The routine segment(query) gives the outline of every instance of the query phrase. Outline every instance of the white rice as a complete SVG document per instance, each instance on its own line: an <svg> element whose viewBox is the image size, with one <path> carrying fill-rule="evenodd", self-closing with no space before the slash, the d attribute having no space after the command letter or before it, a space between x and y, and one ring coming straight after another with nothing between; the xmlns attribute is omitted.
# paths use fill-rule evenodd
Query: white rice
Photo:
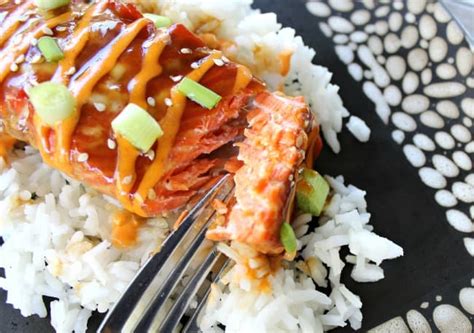
<svg viewBox="0 0 474 333"><path fill-rule="evenodd" d="M346 125L346 126L353 135L361 142L366 142L369 140L371 131L370 129L363 120L356 116L351 116L349 120Z"/></svg>
<svg viewBox="0 0 474 333"><path fill-rule="evenodd" d="M25 316L36 314L44 318L48 313L41 297L48 296L58 299L51 303L51 323L58 332L84 332L92 311L106 312L117 299L147 257L168 234L167 220L151 218L140 231L138 245L131 249L121 250L111 245L111 216L118 205L116 201L65 177L42 163L38 153L27 147L25 152L17 151L11 155L11 168L0 160L0 236L6 241L0 249L0 267L5 268L5 278L0 278L0 287L8 291L7 301ZM340 273L347 263L353 263L352 276L357 281L376 281L383 277L383 270L379 265L381 261L401 255L403 250L393 243L372 233L363 190L344 185L342 177L328 179L334 192L316 231L306 235L311 216L299 215L294 224L303 258L271 275L259 255L236 243L231 247L222 244L218 247L239 263L243 252L261 277L269 277L271 293L255 293L255 282L236 278L243 265L237 264L217 285L213 285L209 304L200 322L203 331L218 331L216 324L223 323L228 331L259 331L266 332L287 331L318 332L349 323L354 328L360 327L362 318L360 298L340 283ZM312 64L316 52L305 45L292 28L281 28L274 13L263 14L250 8L251 0L222 1L218 0L159 0L155 1L136 1L149 10L159 9L161 13L200 32L213 32L220 38L233 42L236 46L227 50L227 56L248 66L273 89L283 87L287 94L304 96L318 117L326 143L337 153L341 149L337 137L343 126L343 118L349 116L338 94L339 87L330 83L332 74L324 67ZM290 71L284 78L280 73L278 55L286 51L293 52ZM348 125L357 137L366 139L368 127ZM342 261L339 254L341 246L347 246L352 254ZM328 287L328 280L333 288L329 296L319 292L316 287Z"/></svg>

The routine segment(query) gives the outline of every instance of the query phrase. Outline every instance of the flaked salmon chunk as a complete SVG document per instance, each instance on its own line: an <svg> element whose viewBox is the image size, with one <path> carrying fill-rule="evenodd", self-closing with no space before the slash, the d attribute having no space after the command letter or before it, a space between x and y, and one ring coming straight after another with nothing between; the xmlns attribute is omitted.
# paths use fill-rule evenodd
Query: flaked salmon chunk
<svg viewBox="0 0 474 333"><path fill-rule="evenodd" d="M220 225L208 231L208 237L215 240L234 240L248 244L261 252L268 253L281 253L283 249L280 239L280 229L284 219L284 209L288 201L291 187L295 180L294 176L302 164L308 144L308 134L314 125L314 121L311 113L301 97L291 98L276 93L262 92L256 96L253 108L247 116L248 127L244 132L245 139L237 144L239 148L238 159L243 162L243 166L235 173L235 202L230 209L224 225Z"/></svg>

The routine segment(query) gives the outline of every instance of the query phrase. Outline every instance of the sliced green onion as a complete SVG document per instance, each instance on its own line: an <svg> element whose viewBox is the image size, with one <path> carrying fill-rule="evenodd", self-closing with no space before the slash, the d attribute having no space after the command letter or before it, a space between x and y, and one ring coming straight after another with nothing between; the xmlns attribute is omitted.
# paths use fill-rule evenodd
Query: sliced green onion
<svg viewBox="0 0 474 333"><path fill-rule="evenodd" d="M284 222L281 227L280 232L280 240L285 249L287 253L292 253L296 252L297 246L296 236L293 229L289 223L285 222Z"/></svg>
<svg viewBox="0 0 474 333"><path fill-rule="evenodd" d="M51 82L44 82L28 90L28 94L31 102L35 110L43 121L48 125L52 125L69 117L72 115L75 109L76 102L73 96L66 86Z"/></svg>
<svg viewBox="0 0 474 333"><path fill-rule="evenodd" d="M314 216L319 216L321 213L329 193L329 186L325 179L320 174L313 170L305 168L302 173L301 177L298 181L296 189L296 193L297 205L303 212L312 214Z"/></svg>
<svg viewBox="0 0 474 333"><path fill-rule="evenodd" d="M163 131L158 123L147 111L135 104L129 103L123 110L112 122L112 127L114 132L122 136L130 142L135 147L144 152L148 151L153 145L157 139L163 135Z"/></svg>
<svg viewBox="0 0 474 333"><path fill-rule="evenodd" d="M167 17L154 14L146 13L142 15L144 16L144 17L150 20L154 23L157 28L169 27L172 23L172 21L171 19Z"/></svg>
<svg viewBox="0 0 474 333"><path fill-rule="evenodd" d="M48 36L44 36L39 39L37 45L39 49L47 61L48 62L56 62L64 58L64 54L57 42L54 38Z"/></svg>
<svg viewBox="0 0 474 333"><path fill-rule="evenodd" d="M177 86L178 91L185 95L190 99L197 103L206 108L211 109L220 101L222 97L211 90L196 82L188 78L184 78Z"/></svg>
<svg viewBox="0 0 474 333"><path fill-rule="evenodd" d="M51 10L55 9L68 5L70 2L70 0L35 0L37 7L44 10Z"/></svg>

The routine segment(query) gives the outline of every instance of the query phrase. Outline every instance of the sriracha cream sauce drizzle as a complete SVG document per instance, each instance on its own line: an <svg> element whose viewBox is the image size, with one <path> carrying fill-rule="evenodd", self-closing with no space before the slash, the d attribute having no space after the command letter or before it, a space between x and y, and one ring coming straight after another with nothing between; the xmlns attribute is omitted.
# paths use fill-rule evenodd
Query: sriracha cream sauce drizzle
<svg viewBox="0 0 474 333"><path fill-rule="evenodd" d="M71 72L75 72L76 59L89 41L91 21L106 9L108 1L100 1L90 5L77 23L74 31L63 47L64 57L59 63L51 80L68 86L76 100L76 109L71 116L51 127L42 122L37 113L32 116L38 144L38 148L45 162L54 167L68 173L72 171L70 148L73 133L81 116L81 108L88 101L96 84L113 69L122 53L127 49L141 31L152 24L148 19L140 18L124 27L114 39L100 51L100 56L94 57L95 61L77 78L70 82ZM156 146L155 159L145 172L140 182L136 184L135 162L142 153L121 136L117 136L117 161L114 178L116 196L126 209L141 216L147 217L143 204L150 192L167 171L166 163L179 129L182 116L186 106L187 98L179 92L176 85L171 88L170 95L172 103L159 123L164 133ZM69 11L49 19L38 26L39 18L35 17L29 20L20 20L35 10L31 0L18 6L4 21L0 30L0 47L4 47L0 52L0 84L13 71L11 67L19 56L24 55L29 50L32 40L47 35L49 30L74 19L74 14ZM162 70L158 60L169 40L169 34L164 31L156 29L149 39L143 42L142 68L129 84L130 97L128 101L146 109L146 87L148 82L161 74ZM206 58L201 60L199 66L188 73L186 77L198 82L214 64L214 60L222 57L221 51L212 51ZM244 88L252 81L252 74L248 68L238 64L234 92ZM22 21L27 25L27 31L18 31ZM52 148L49 139L53 131L55 140Z"/></svg>

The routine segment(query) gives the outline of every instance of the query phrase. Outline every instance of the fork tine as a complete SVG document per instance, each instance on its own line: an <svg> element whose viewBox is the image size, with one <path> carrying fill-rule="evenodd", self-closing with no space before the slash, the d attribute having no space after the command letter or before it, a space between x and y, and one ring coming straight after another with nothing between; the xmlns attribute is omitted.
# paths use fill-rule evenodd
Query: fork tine
<svg viewBox="0 0 474 333"><path fill-rule="evenodd" d="M214 243L208 241L209 245L204 242L205 238L206 228L202 228L194 241L186 251L183 257L179 258L177 266L174 267L173 270L163 283L160 292L150 305L140 322L136 327L136 331L141 332L147 331L150 332L156 332L166 314L167 309L165 305L171 294L175 289L182 278L187 269L192 263L196 262L195 267L199 267L198 272L202 267L205 271L207 257L214 251ZM212 220L215 215L215 212L212 208L212 216L206 217L207 224ZM225 194L224 200L229 198L232 192L231 190L230 192Z"/></svg>
<svg viewBox="0 0 474 333"><path fill-rule="evenodd" d="M211 290L211 285L219 280L229 265L230 261L225 255L221 254L222 257L225 258L224 262L218 270L211 283L207 288L193 313L182 330L182 333L200 332L197 321L200 313L205 305Z"/></svg>
<svg viewBox="0 0 474 333"><path fill-rule="evenodd" d="M172 272L166 278L159 291L147 308L145 314L143 315L135 329L138 332L153 331L151 327L155 321L155 318L161 318L161 310L165 310L165 304L172 292L176 287L183 276L191 261L198 251L205 238L205 227L195 240L184 256L180 258L178 264L174 267Z"/></svg>
<svg viewBox="0 0 474 333"><path fill-rule="evenodd" d="M213 247L203 263L194 274L189 282L174 303L171 309L163 320L157 317L150 329L153 332L172 332L179 323L179 321L187 309L193 297L206 278L208 274L218 261L224 261L224 256L214 247ZM226 262L222 262L222 265Z"/></svg>
<svg viewBox="0 0 474 333"><path fill-rule="evenodd" d="M232 190L227 188L231 182L231 177L227 175L220 180L204 195L202 199L197 202L184 219L179 228L170 235L163 245L160 252L152 256L142 268L128 287L126 291L115 305L109 312L99 328L99 332L132 332L152 301L160 290L167 278L173 271L175 262L179 262L180 257L182 252L190 247L197 236L199 229L195 227L195 222L205 217L203 213L208 210L212 201L216 195L220 196L228 194ZM208 214L207 219L211 216L212 212Z"/></svg>

